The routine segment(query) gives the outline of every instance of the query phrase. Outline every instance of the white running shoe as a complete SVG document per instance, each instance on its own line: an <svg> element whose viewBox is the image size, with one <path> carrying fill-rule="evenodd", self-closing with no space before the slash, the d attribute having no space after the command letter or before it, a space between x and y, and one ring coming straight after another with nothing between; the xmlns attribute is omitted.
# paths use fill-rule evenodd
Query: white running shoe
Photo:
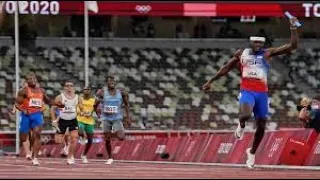
<svg viewBox="0 0 320 180"><path fill-rule="evenodd" d="M76 163L75 162L74 158L67 158L67 163L68 165L72 165Z"/></svg>
<svg viewBox="0 0 320 180"><path fill-rule="evenodd" d="M37 159L38 158L33 158L32 161L33 166L39 166L40 164Z"/></svg>
<svg viewBox="0 0 320 180"><path fill-rule="evenodd" d="M80 136L79 141L80 139L80 144L83 145L87 144L86 143L86 138Z"/></svg>
<svg viewBox="0 0 320 180"><path fill-rule="evenodd" d="M88 163L87 156L81 155L82 162L85 164L87 164Z"/></svg>
<svg viewBox="0 0 320 180"><path fill-rule="evenodd" d="M255 155L250 153L251 148L248 148L246 151L247 155L247 159L246 164L249 169L252 169L254 167L255 161Z"/></svg>
<svg viewBox="0 0 320 180"><path fill-rule="evenodd" d="M108 159L106 163L104 164L111 165L113 163L113 159Z"/></svg>
<svg viewBox="0 0 320 180"><path fill-rule="evenodd" d="M237 128L235 132L235 137L238 139L242 140L244 133L245 128L241 128L240 123L239 123Z"/></svg>

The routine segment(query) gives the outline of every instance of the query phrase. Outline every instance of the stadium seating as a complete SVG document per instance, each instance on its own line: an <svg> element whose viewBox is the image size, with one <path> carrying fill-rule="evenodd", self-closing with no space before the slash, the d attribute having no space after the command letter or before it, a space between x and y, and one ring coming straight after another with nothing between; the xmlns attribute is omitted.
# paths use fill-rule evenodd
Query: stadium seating
<svg viewBox="0 0 320 180"><path fill-rule="evenodd" d="M319 89L320 87L320 73L319 75L320 67L320 50L319 48L315 48L313 49L309 48L307 49L302 49L297 52L299 53L294 53L283 57L284 61L288 64L292 71L296 72L296 73L299 77L303 79L315 89Z"/></svg>
<svg viewBox="0 0 320 180"><path fill-rule="evenodd" d="M114 74L118 81L118 86L126 88L129 94L133 123L131 129L151 129L158 130L177 129L181 130L194 129L233 129L237 126L238 118L238 103L237 99L239 92L239 70L233 70L228 75L213 83L212 87L213 91L208 93L201 92L200 87L225 63L229 60L234 49L190 49L186 48L164 49L153 48L135 49L112 47L91 47L89 69L90 84L95 90L102 87L104 83L104 77L108 74ZM22 80L29 70L34 70L40 78L40 82L50 97L58 95L62 87L60 82L66 78L75 80L78 92L84 84L84 48L75 47L62 48L58 47L50 48L38 47L36 54L21 53L21 74ZM279 72L272 70L269 80L270 84L270 120L267 125L270 130L280 127L298 127L302 125L295 119L295 105L302 93L292 83L282 80ZM1 65L0 78L0 126L2 130L11 130L15 128L15 116L10 115L9 111L14 101L14 47L1 47L0 52ZM319 75L320 63L307 58L304 64L293 62L288 63L293 67L316 65L309 71L297 72L316 87L319 87ZM46 122L46 129L51 129L48 110L45 114ZM320 51L306 50L309 55L313 53L313 57L317 59ZM254 129L254 120L248 123L247 129ZM293 58L302 60L303 54ZM308 76L306 74L313 75L314 79ZM97 123L97 127L101 127L101 123Z"/></svg>

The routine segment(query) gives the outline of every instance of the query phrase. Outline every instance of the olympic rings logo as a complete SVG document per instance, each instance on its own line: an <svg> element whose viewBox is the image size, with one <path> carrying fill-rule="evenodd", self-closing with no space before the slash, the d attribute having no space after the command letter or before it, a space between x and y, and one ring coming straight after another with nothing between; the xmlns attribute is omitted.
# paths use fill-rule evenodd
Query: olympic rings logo
<svg viewBox="0 0 320 180"><path fill-rule="evenodd" d="M152 9L153 8L149 5L136 5L135 10L139 12L140 13L147 13L151 11Z"/></svg>

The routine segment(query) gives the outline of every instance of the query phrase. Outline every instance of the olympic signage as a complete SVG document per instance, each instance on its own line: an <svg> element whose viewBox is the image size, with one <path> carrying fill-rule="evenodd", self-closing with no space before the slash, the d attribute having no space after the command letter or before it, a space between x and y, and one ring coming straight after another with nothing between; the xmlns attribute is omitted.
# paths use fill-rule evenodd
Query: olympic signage
<svg viewBox="0 0 320 180"><path fill-rule="evenodd" d="M262 17L284 17L283 12L287 11L291 12L294 16L301 17L320 17L320 3L312 2L307 2L303 3L299 2L288 3L270 2L265 2L259 3L255 2L233 3L227 2L211 3L207 2L203 3L183 2L145 2L141 1L133 2L98 1L97 1L99 12L95 15L101 15L138 16L193 16L227 17L253 16ZM84 1L19 1L19 14L58 15L83 15L84 11ZM15 1L4 1L0 8L8 14L13 14L15 11ZM96 14L90 12L91 16Z"/></svg>
<svg viewBox="0 0 320 180"><path fill-rule="evenodd" d="M149 13L152 9L153 8L149 5L136 5L135 8L135 10L139 12L140 13Z"/></svg>
<svg viewBox="0 0 320 180"><path fill-rule="evenodd" d="M320 3L303 3L302 6L304 7L305 17L320 17Z"/></svg>

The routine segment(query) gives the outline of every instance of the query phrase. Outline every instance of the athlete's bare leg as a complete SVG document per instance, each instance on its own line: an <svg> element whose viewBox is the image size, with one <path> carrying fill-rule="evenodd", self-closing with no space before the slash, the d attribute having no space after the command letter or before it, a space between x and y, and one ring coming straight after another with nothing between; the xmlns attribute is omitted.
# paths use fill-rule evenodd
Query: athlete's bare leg
<svg viewBox="0 0 320 180"><path fill-rule="evenodd" d="M110 132L106 132L104 133L105 137L105 144L107 152L109 159L113 159L112 153L112 149L111 142L112 135L111 130Z"/></svg>
<svg viewBox="0 0 320 180"><path fill-rule="evenodd" d="M29 160L33 159L32 158L31 149L30 147L31 145L29 140L26 141L22 143L23 145L24 150L26 154L26 158Z"/></svg>
<svg viewBox="0 0 320 180"><path fill-rule="evenodd" d="M94 134L87 133L87 139L88 141L85 147L84 154L82 155L86 156L91 147L93 142L93 138Z"/></svg>
<svg viewBox="0 0 320 180"><path fill-rule="evenodd" d="M239 119L240 125L241 128L245 128L245 122L249 120L251 117L253 110L253 106L252 108L249 104L243 103L245 104L241 104L240 109L240 115Z"/></svg>
<svg viewBox="0 0 320 180"><path fill-rule="evenodd" d="M39 165L38 161L37 163L37 158L39 151L41 147L41 133L43 128L39 126L33 129L33 137L32 135L33 146L32 144L33 149L32 153L33 163L35 165Z"/></svg>
<svg viewBox="0 0 320 180"><path fill-rule="evenodd" d="M73 159L74 157L77 144L78 138L78 130L74 130L70 132L70 138L71 136L69 151L68 155L68 159Z"/></svg>
<svg viewBox="0 0 320 180"><path fill-rule="evenodd" d="M20 148L22 146L24 149L26 153L27 156L29 154L27 153L31 153L27 151L28 147L28 133L24 133L20 132Z"/></svg>
<svg viewBox="0 0 320 180"><path fill-rule="evenodd" d="M253 107L252 107L248 104L246 103L244 103L240 105L240 112L239 121L239 125L236 130L235 133L236 138L237 138L241 139L244 133L244 130L246 121L248 121L251 117L251 115L253 111Z"/></svg>
<svg viewBox="0 0 320 180"><path fill-rule="evenodd" d="M256 124L257 128L255 134L253 143L252 147L250 151L253 154L255 154L257 149L258 149L259 145L261 142L264 136L266 123L268 121L265 119L256 119Z"/></svg>

